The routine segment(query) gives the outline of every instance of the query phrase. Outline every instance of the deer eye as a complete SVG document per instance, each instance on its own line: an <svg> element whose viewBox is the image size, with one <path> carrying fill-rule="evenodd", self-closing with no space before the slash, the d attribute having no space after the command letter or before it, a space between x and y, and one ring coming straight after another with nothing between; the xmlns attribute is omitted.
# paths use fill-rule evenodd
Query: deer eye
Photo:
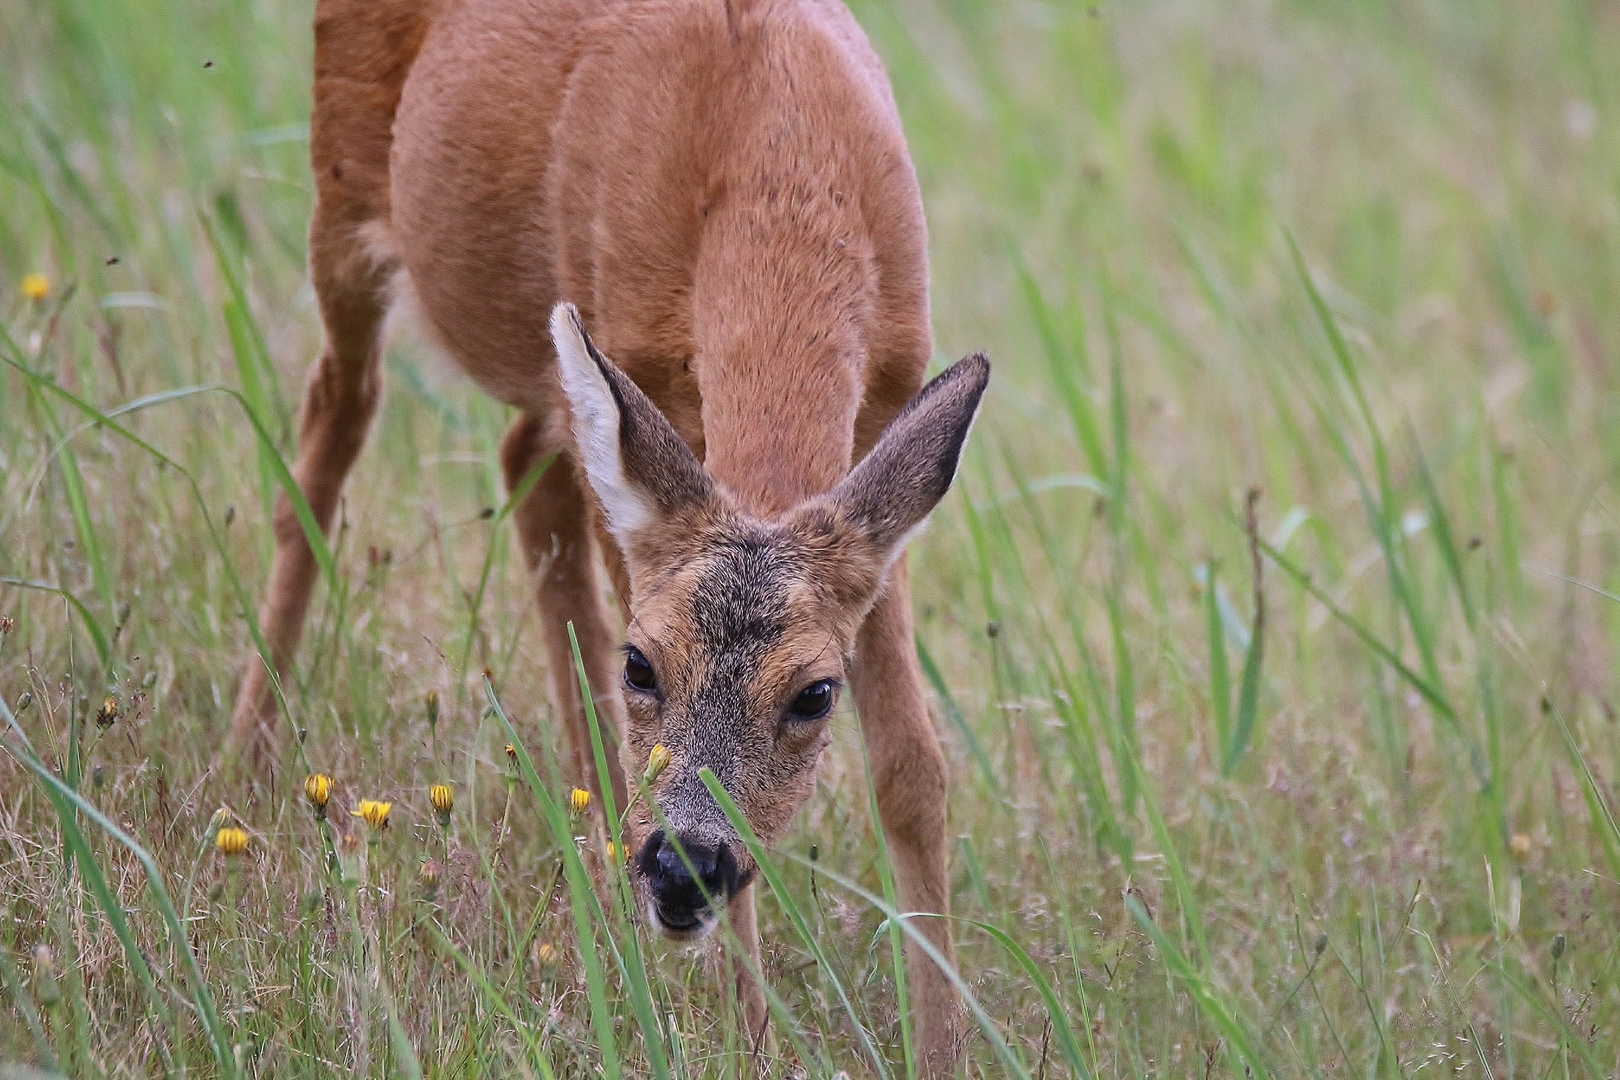
<svg viewBox="0 0 1620 1080"><path fill-rule="evenodd" d="M825 679L814 683L803 689L795 698L789 707L789 713L796 719L810 720L822 718L829 713L834 703L838 686L837 680Z"/></svg>
<svg viewBox="0 0 1620 1080"><path fill-rule="evenodd" d="M625 651L624 681L630 688L644 692L655 692L658 687L656 676L651 664L637 648L627 645Z"/></svg>

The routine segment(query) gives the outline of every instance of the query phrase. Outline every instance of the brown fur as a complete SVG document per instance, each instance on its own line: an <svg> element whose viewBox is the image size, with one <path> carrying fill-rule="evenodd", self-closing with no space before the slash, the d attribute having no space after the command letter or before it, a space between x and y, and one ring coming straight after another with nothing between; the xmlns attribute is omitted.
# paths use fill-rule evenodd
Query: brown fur
<svg viewBox="0 0 1620 1080"><path fill-rule="evenodd" d="M318 195L311 231L311 266L327 336L306 391L295 474L324 530L377 403L379 330L393 287L410 289L428 329L479 386L524 412L501 448L509 487L547 453L563 452L514 514L540 603L548 665L581 778L595 779L564 626L574 621L594 699L624 737L623 764L633 776L656 741L676 754L653 794L661 813L720 830L712 800L692 786L699 765L714 767L762 837L776 838L810 793L826 725L784 722L784 704L812 680L847 677L861 714L904 910L948 913L944 820L945 768L919 686L901 544L946 489L988 370L980 359L951 369L873 446L919 388L930 349L921 202L884 72L849 13L830 0L317 0L312 159ZM573 301L600 348L626 477L652 518L631 535L577 443L582 398L564 393L547 316L558 299ZM275 559L261 619L278 671L293 661L316 565L286 500L277 507ZM908 964L918 1040L931 1074L950 1070L958 1009L948 981L919 953ZM732 639L723 604L700 626L693 621L718 580L780 597L779 634ZM660 671L659 701L623 688L616 640L596 576L599 552L630 619L629 637ZM268 761L276 725L266 671L251 664L230 730L236 749ZM721 760L706 760L716 722L698 687L723 669L735 725ZM951 957L948 922L930 918L914 923ZM734 924L754 933L748 888L733 897ZM750 1022L763 1025L763 994L748 987ZM637 844L653 825L645 812L633 824ZM608 516L586 495L588 473Z"/></svg>

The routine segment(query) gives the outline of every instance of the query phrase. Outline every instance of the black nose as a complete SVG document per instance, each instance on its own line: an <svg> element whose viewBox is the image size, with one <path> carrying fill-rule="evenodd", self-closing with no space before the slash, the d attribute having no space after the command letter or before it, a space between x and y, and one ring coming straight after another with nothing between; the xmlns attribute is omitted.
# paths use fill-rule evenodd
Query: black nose
<svg viewBox="0 0 1620 1080"><path fill-rule="evenodd" d="M639 856L638 865L656 905L659 918L672 930L694 929L700 923L699 916L709 908L709 897L721 903L737 890L739 878L738 867L728 845L709 843L689 834L679 837L679 851L660 829L649 837Z"/></svg>

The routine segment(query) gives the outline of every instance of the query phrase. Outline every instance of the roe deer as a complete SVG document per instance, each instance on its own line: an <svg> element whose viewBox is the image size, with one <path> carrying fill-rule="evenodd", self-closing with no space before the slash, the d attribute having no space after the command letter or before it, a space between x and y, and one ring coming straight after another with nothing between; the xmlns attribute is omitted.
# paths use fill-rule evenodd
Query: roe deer
<svg viewBox="0 0 1620 1080"><path fill-rule="evenodd" d="M409 292L426 328L474 382L522 412L500 450L508 487L558 452L513 514L538 594L553 701L566 723L577 779L596 778L566 627L574 622L590 688L620 746L612 783L623 807L625 770L638 774L656 742L674 755L651 789L661 822L642 804L630 825L630 847L650 918L675 938L706 933L721 901L758 966L751 884L755 865L697 774L709 766L766 842L775 841L810 795L831 712L847 677L858 710L904 911L947 915L945 765L920 687L903 545L949 487L990 370L975 354L921 387L930 348L923 213L916 181L883 67L838 0L317 0L311 152L317 191L309 259L326 335L303 400L295 475L322 529L327 529L379 398L379 331L391 297ZM276 508L274 564L260 619L278 672L292 663L317 567L289 502ZM941 969L908 942L908 983L925 1073L948 1073L956 1053L957 997ZM232 751L270 761L277 715L265 668L251 663L230 728ZM619 648L594 565L600 553L626 618L628 643ZM763 990L739 975L749 1025L764 1028ZM954 957L946 918L914 921L946 958Z"/></svg>

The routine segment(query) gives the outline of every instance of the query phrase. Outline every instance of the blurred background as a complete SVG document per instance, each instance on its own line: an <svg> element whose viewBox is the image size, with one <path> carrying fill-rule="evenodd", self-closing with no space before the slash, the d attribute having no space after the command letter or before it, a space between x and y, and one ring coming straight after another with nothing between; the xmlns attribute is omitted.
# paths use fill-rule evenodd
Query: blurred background
<svg viewBox="0 0 1620 1080"><path fill-rule="evenodd" d="M966 1074L1608 1076L1620 1065L1620 830L1616 830L1617 422L1620 5L1598 0L854 0L893 81L930 216L936 365L982 347L997 373L956 488L912 550L920 642L952 768L955 901L966 980L983 1007ZM509 418L402 328L385 355L386 400L332 536L336 574L317 594L290 699L311 767L336 775L343 798L391 797L396 821L372 856L376 890L351 903L335 890L294 769L251 796L209 771L250 646L246 618L269 567L269 515L319 328L305 266L311 4L303 0L13 0L0 10L0 609L0 696L15 719L0 766L0 976L0 1058L59 1065L69 1075L144 1075L189 1057L202 1072L346 1076L404 1068L395 1025L430 1075L611 1072L731 1075L742 1054L707 952L646 941L652 981L609 971L603 1004L566 902L548 907L560 843L509 771L503 727L481 707L484 668L536 758L556 745L530 591L507 523L496 450ZM804 1034L768 1062L772 1074L908 1070L888 929L877 906L812 874L808 859L881 894L884 857L870 824L857 717L844 711L818 793L783 847L783 875L829 955L816 958L775 901L762 901L769 975ZM20 730L59 779L150 853L170 891L188 897L186 931L234 1049L219 1060L192 1009L154 1020L189 981L133 849L67 805L23 762ZM398 975L387 1025L365 1006L366 966L347 951L344 910L375 920ZM253 837L235 862L206 850L225 799ZM441 845L426 787L457 784L454 837ZM592 1008L608 1010L624 1041L604 1057ZM130 940L153 957L155 990L129 968ZM607 944L636 931L609 918L584 930ZM416 874L429 855L445 865L431 901ZM432 689L445 703L432 733L421 700ZM634 1011L648 987L662 1028Z"/></svg>

